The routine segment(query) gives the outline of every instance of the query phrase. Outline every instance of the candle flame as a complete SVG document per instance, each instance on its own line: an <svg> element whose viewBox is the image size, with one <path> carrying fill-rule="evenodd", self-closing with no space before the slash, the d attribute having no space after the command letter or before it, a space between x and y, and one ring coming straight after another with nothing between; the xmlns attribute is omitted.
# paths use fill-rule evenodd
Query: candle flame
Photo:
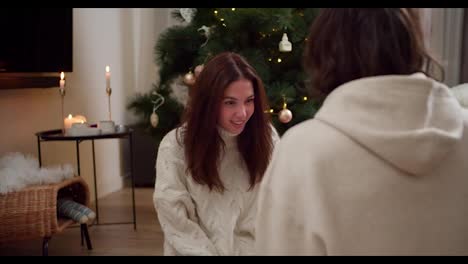
<svg viewBox="0 0 468 264"><path fill-rule="evenodd" d="M61 80L64 80L65 75L64 72L61 72L60 76Z"/></svg>
<svg viewBox="0 0 468 264"><path fill-rule="evenodd" d="M106 66L106 71L107 73L110 72L110 67L108 66Z"/></svg>
<svg viewBox="0 0 468 264"><path fill-rule="evenodd" d="M72 119L72 115L70 113L67 118L70 119Z"/></svg>

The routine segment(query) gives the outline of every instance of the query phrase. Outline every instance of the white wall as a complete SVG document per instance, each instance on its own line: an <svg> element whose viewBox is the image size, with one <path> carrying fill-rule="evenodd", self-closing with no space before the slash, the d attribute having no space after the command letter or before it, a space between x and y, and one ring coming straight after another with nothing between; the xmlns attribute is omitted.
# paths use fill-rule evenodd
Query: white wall
<svg viewBox="0 0 468 264"><path fill-rule="evenodd" d="M156 77L156 70L153 58L153 50L158 34L172 22L168 9L140 9L136 8L126 9L89 9L75 8L73 12L73 72L66 74L65 114L84 114L90 123L95 123L108 118L107 97L105 90L105 65L111 65L111 84L112 90L111 101L112 119L118 124L130 124L134 118L126 109L126 105L135 92L148 92ZM8 90L0 89L0 123L2 127L0 137L0 155L16 151L37 156L37 140L33 133L38 131L61 128L61 120L60 96L56 87L47 89L26 89ZM123 187L122 176L126 173L122 168L121 144L126 144L118 139L95 140L97 185L100 197ZM44 166L66 163L76 164L75 142L44 142L42 146L42 157ZM81 174L93 190L91 142L85 141L80 144Z"/></svg>
<svg viewBox="0 0 468 264"><path fill-rule="evenodd" d="M127 49L127 51L133 51L133 53L127 52L128 62L132 61L133 66L132 69L133 73L127 81L127 86L133 89L126 89L127 104L137 93L146 93L152 88L152 84L158 81L158 67L155 63L154 52L154 47L160 33L168 27L175 23L170 15L171 9L167 8L143 9L139 8L131 9L131 14L132 23L126 24L133 27L134 45L133 49ZM131 112L127 111L126 116L128 123L136 123L137 117Z"/></svg>
<svg viewBox="0 0 468 264"><path fill-rule="evenodd" d="M429 14L430 27L429 31L430 35L430 40L429 47L432 53L435 57L442 65L445 71L445 77L444 82L449 86L454 86L460 83L461 55L462 36L463 28L463 8L433 8L427 9L430 13Z"/></svg>

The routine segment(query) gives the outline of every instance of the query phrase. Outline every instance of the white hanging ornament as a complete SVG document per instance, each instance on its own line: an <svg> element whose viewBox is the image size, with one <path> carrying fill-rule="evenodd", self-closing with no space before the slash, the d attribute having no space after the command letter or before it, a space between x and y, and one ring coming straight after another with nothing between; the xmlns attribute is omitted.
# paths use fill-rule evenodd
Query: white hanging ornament
<svg viewBox="0 0 468 264"><path fill-rule="evenodd" d="M201 33L202 35L206 37L206 38L205 42L201 45L201 47L205 46L209 40L211 32L211 28L205 25L203 25L203 26L197 29L197 31Z"/></svg>
<svg viewBox="0 0 468 264"><path fill-rule="evenodd" d="M179 11L181 15L186 22L191 23L194 16L195 16L197 9L195 8L180 8Z"/></svg>
<svg viewBox="0 0 468 264"><path fill-rule="evenodd" d="M150 122L153 127L156 128L159 123L159 117L156 112L156 111L164 102L164 97L156 92L157 91L153 91L153 95L156 95L158 98L156 100L152 100L153 105L154 104L153 108L153 112L150 117Z"/></svg>
<svg viewBox="0 0 468 264"><path fill-rule="evenodd" d="M209 38L209 37L211 33L211 28L205 25L202 26L196 30L206 37Z"/></svg>
<svg viewBox="0 0 468 264"><path fill-rule="evenodd" d="M154 109L153 112L150 117L150 121L152 126L155 128L156 128L159 122L159 118Z"/></svg>
<svg viewBox="0 0 468 264"><path fill-rule="evenodd" d="M279 112L279 118L280 122L285 123L289 123L292 119L293 116L291 111L289 109L285 108Z"/></svg>
<svg viewBox="0 0 468 264"><path fill-rule="evenodd" d="M286 33L283 33L282 39L279 44L279 51L282 52L291 52L292 50L292 44L293 43L289 42L288 37Z"/></svg>

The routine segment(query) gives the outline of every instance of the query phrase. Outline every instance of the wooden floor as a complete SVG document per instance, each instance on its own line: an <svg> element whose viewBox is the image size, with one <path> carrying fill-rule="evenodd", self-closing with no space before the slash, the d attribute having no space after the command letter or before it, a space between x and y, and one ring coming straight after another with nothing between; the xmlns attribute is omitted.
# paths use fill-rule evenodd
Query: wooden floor
<svg viewBox="0 0 468 264"><path fill-rule="evenodd" d="M126 188L122 190L111 194L103 198L98 201L99 209L99 219L100 225L95 225L89 226L89 233L93 249L89 251L85 246L81 246L80 231L80 227L72 227L68 228L61 233L54 235L49 242L49 256L104 256L108 255L129 256L155 256L163 254L163 234L159 225L152 201L153 188L136 188L135 192L137 227L136 232L131 224L105 225L105 223L116 222L133 222L131 195L131 188ZM28 241L16 242L0 248L0 256L12 255L17 256L42 255L42 239Z"/></svg>

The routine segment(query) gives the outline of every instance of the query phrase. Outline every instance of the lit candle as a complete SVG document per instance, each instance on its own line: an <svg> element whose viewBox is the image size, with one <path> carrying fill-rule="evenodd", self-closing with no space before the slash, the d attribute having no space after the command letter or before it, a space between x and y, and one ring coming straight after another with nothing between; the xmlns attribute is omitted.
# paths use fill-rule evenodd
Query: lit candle
<svg viewBox="0 0 468 264"><path fill-rule="evenodd" d="M72 125L74 119L73 118L71 114L69 114L67 118L64 119L64 128L66 129L70 129Z"/></svg>
<svg viewBox="0 0 468 264"><path fill-rule="evenodd" d="M67 118L64 119L64 125L65 129L70 129L74 123L78 123L83 124L87 121L85 117L80 115L77 115L73 117L70 113Z"/></svg>
<svg viewBox="0 0 468 264"><path fill-rule="evenodd" d="M87 121L86 117L85 117L81 115L77 115L74 117L75 119L74 123L80 123L82 124L87 122Z"/></svg>
<svg viewBox="0 0 468 264"><path fill-rule="evenodd" d="M64 72L61 72L60 77L61 78L60 81L60 89L63 90L65 86L65 82L64 78L65 76Z"/></svg>
<svg viewBox="0 0 468 264"><path fill-rule="evenodd" d="M110 75L111 77L110 71L110 67L108 66L106 66L106 75L105 73L106 81L106 90L110 89Z"/></svg>

